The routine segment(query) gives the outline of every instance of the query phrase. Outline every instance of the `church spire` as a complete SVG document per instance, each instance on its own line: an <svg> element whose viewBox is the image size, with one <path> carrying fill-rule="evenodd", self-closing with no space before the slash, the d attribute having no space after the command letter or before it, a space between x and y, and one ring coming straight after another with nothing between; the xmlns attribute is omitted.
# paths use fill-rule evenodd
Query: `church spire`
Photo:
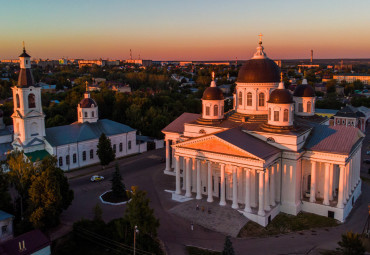
<svg viewBox="0 0 370 255"><path fill-rule="evenodd" d="M257 50L256 52L252 58L253 59L265 59L267 57L263 50L264 50L264 47L262 45L262 37L263 35L261 33L257 36L259 36L259 47L258 45Z"/></svg>
<svg viewBox="0 0 370 255"><path fill-rule="evenodd" d="M18 86L22 86L26 87L35 85L34 84L34 81L33 76L31 70L31 59L30 61L31 56L27 54L24 42L23 43L23 53L19 56L20 62L20 69L18 81Z"/></svg>

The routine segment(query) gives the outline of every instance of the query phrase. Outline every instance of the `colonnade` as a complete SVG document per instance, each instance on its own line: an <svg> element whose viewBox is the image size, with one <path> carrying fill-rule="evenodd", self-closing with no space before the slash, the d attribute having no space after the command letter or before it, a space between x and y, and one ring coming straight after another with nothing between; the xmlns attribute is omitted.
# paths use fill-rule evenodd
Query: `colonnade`
<svg viewBox="0 0 370 255"><path fill-rule="evenodd" d="M339 164L339 178L337 200L338 198L337 207L342 209L347 202L348 201L360 180L360 170L361 154L357 153L344 164ZM323 205L330 205L330 201L334 200L333 199L333 195L334 175L335 164L331 163L322 162L324 165L324 178L323 180L324 184ZM317 169L317 165L320 161L311 160L311 175L310 198L310 202L316 203L317 180L317 176L318 172Z"/></svg>
<svg viewBox="0 0 370 255"><path fill-rule="evenodd" d="M207 202L214 202L213 192L214 188L213 177L216 176L212 167L212 163L219 164L220 170L219 176L220 174L220 184L219 205L224 206L226 205L226 169L231 169L231 179L230 186L232 189L232 203L231 207L234 209L240 209L238 201L238 194L241 195L238 191L238 185L243 185L241 179L245 182L243 193L244 193L244 211L248 213L252 213L252 207L258 207L258 215L265 216L265 211L270 211L272 207L276 206L276 202L277 196L275 190L275 180L279 170L279 164L274 164L268 168L260 169L256 169L218 162L213 162L201 159L188 157L183 157L183 186L181 187L180 156L175 155L176 194L181 194L181 188L185 190L185 197L192 197L192 187L196 186L196 199L202 199L201 174L201 166L203 161L206 165L206 171L207 175L206 182L206 188L205 192L207 197ZM252 198L256 190L258 186L258 199ZM255 177L258 173L258 179L255 178L252 182L252 176ZM196 176L196 178L192 178L192 176ZM242 177L243 174L245 178Z"/></svg>

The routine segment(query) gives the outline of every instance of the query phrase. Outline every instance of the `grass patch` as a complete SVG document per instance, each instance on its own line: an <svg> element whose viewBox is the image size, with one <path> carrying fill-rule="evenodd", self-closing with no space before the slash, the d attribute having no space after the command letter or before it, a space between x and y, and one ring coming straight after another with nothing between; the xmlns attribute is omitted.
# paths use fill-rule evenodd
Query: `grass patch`
<svg viewBox="0 0 370 255"><path fill-rule="evenodd" d="M222 253L220 252L206 249L192 246L186 246L186 248L187 254L192 255L221 255Z"/></svg>
<svg viewBox="0 0 370 255"><path fill-rule="evenodd" d="M274 218L268 226L263 227L254 222L250 221L243 227L239 233L238 237L264 237L282 234L316 228L330 227L337 226L339 223L334 219L313 214L309 213L300 212L297 216L290 215L283 213L281 213Z"/></svg>

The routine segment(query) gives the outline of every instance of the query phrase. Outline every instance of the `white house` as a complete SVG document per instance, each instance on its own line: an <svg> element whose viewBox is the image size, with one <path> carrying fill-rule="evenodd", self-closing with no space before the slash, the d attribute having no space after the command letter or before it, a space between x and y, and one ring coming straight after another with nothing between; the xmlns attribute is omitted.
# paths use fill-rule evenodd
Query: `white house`
<svg viewBox="0 0 370 255"><path fill-rule="evenodd" d="M205 199L209 202L217 201L220 206L230 206L264 227L280 212L296 215L303 211L334 218L343 222L351 211L355 202L361 193L360 166L361 148L364 135L359 129L345 126L328 126L328 119L315 114L315 96L313 88L305 82L297 87L293 95L286 89L280 78L280 69L275 62L267 57L260 39L256 54L241 67L238 75L234 97L234 109L224 114L224 98L221 90L212 82L210 87L205 90L202 99L202 114L184 113L161 131L165 134L166 148L166 167L163 173L175 176L176 181L175 194L198 199Z"/></svg>

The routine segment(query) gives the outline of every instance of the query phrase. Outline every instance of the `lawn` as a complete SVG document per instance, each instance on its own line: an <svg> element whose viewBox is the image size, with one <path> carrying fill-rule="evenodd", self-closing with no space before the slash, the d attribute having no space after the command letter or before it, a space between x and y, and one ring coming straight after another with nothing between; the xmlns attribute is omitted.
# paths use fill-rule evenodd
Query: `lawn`
<svg viewBox="0 0 370 255"><path fill-rule="evenodd" d="M187 253L190 255L220 255L223 253L216 251L214 251L197 247L191 246L186 246Z"/></svg>
<svg viewBox="0 0 370 255"><path fill-rule="evenodd" d="M299 231L317 228L321 228L337 226L340 223L334 219L313 214L301 212L296 216L281 213L274 218L268 226L263 227L254 222L250 221L243 227L239 233L238 237L264 237L282 234Z"/></svg>

